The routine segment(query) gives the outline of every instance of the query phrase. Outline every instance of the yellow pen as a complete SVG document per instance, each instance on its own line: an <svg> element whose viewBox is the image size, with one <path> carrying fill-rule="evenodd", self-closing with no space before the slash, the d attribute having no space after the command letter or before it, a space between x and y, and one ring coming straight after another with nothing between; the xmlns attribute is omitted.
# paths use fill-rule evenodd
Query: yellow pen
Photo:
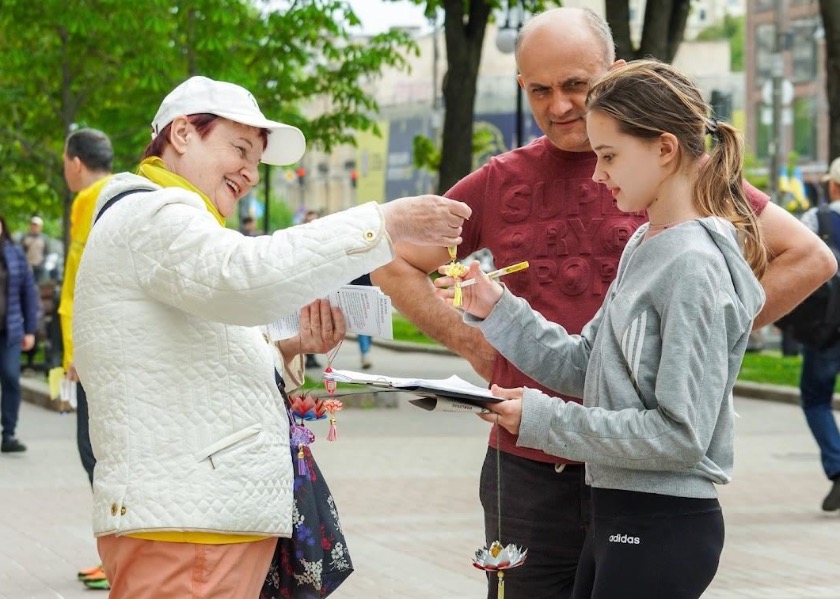
<svg viewBox="0 0 840 599"><path fill-rule="evenodd" d="M525 261L523 262L517 263L503 268L492 271L486 275L490 278L494 279L505 275L523 270L529 268L529 263ZM470 279L460 283L461 288L475 284L476 279Z"/></svg>

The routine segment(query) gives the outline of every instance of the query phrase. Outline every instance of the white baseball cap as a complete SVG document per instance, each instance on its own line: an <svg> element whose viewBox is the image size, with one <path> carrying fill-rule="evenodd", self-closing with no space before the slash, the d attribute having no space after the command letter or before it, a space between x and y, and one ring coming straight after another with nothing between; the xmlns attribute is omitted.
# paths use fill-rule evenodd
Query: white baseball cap
<svg viewBox="0 0 840 599"><path fill-rule="evenodd" d="M34 216L30 219L30 223L36 225L41 226L43 225L43 221L40 217L36 216Z"/></svg>
<svg viewBox="0 0 840 599"><path fill-rule="evenodd" d="M260 110L254 96L243 87L227 82L220 82L201 76L194 76L179 85L164 98L152 122L152 140L156 137L163 129L178 117L204 113L213 114L243 124L269 130L268 141L260 162L272 165L285 165L297 162L303 155L306 145L305 137L298 128L267 119Z"/></svg>

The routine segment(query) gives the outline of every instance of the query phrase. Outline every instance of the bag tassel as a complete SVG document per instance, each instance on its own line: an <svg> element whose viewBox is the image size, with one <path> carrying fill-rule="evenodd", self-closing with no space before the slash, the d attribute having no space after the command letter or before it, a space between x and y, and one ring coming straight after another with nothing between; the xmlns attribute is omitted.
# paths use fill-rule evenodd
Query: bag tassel
<svg viewBox="0 0 840 599"><path fill-rule="evenodd" d="M304 445L299 443L298 447L297 460L297 471L298 475L303 476L307 476L309 474L305 459Z"/></svg>
<svg viewBox="0 0 840 599"><path fill-rule="evenodd" d="M500 599L504 599L504 571L499 570L497 574L498 579L498 583L497 598Z"/></svg>
<svg viewBox="0 0 840 599"><path fill-rule="evenodd" d="M337 438L337 434L336 419L331 416L330 419L330 425L327 438L328 441L335 441Z"/></svg>
<svg viewBox="0 0 840 599"><path fill-rule="evenodd" d="M304 448L315 441L315 436L309 429L301 424L295 423L290 411L290 443L291 447L297 446L297 474L301 476L308 476L309 472L306 461L306 456Z"/></svg>

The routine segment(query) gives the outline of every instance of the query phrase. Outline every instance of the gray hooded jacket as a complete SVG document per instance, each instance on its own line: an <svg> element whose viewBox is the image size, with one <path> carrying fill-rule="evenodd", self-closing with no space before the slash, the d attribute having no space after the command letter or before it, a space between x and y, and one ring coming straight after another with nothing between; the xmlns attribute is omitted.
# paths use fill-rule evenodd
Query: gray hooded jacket
<svg viewBox="0 0 840 599"><path fill-rule="evenodd" d="M480 328L490 343L527 375L560 393L584 398L584 406L550 397L534 389L525 389L518 445L532 447L568 459L586 462L587 484L597 487L697 498L716 498L715 484L729 483L733 467L734 415L731 392L744 355L752 322L764 302L764 292L742 255L733 226L720 218L709 217L682 223L644 241L647 225L642 226L630 240L619 263L618 273L600 310L579 335L569 335L562 326L548 321L507 291L484 321L467 316L465 321Z"/></svg>

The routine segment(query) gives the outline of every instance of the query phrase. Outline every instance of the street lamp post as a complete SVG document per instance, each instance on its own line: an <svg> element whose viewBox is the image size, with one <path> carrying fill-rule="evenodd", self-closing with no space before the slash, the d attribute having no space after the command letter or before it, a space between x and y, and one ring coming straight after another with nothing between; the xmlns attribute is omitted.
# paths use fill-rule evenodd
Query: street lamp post
<svg viewBox="0 0 840 599"><path fill-rule="evenodd" d="M497 33L496 42L497 49L504 54L511 54L515 52L516 42L524 20L524 7L521 0L511 0L509 3L504 26L500 27ZM515 128L515 138L514 142L516 147L521 147L524 143L523 108L522 89L517 78L515 81L516 85ZM515 26L511 24L512 3L515 1L518 13Z"/></svg>
<svg viewBox="0 0 840 599"><path fill-rule="evenodd" d="M783 161L783 115L784 51L787 47L787 40L784 24L785 0L775 0L775 31L771 70L772 94L772 121L769 152L770 161L769 168L769 189L771 200L777 204L781 203L779 184L779 176Z"/></svg>

